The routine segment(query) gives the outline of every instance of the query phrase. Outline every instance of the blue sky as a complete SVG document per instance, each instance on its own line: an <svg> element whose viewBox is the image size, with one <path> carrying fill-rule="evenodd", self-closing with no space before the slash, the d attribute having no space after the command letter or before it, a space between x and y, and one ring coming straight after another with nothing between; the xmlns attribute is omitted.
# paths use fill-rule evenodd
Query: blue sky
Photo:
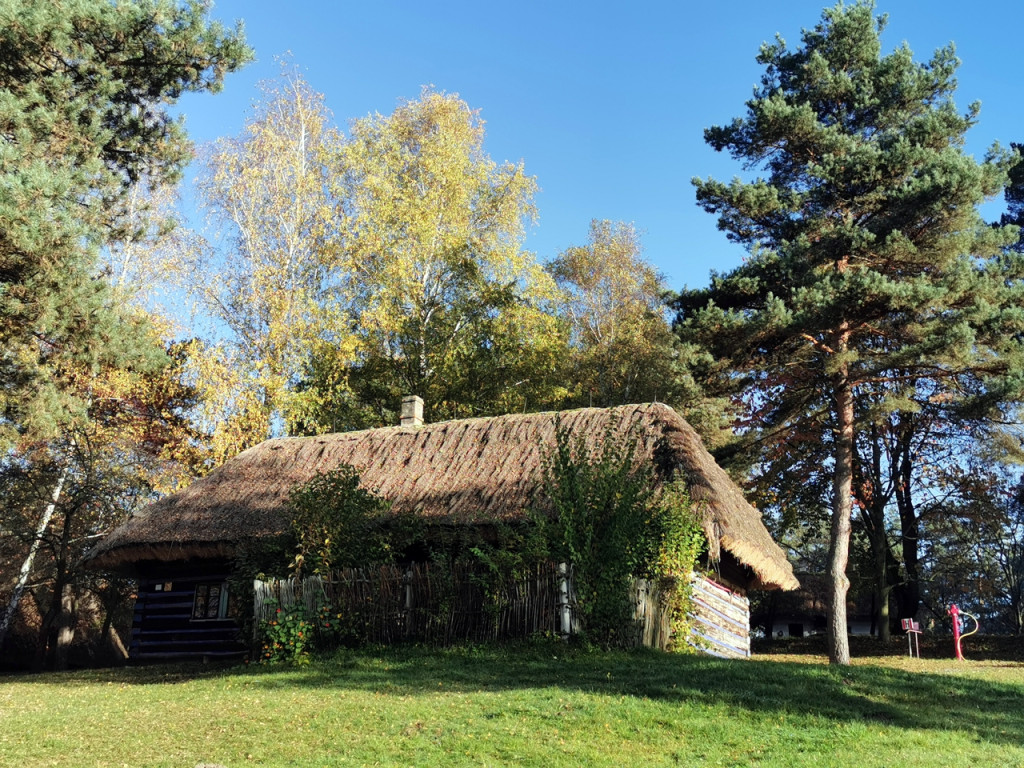
<svg viewBox="0 0 1024 768"><path fill-rule="evenodd" d="M525 245L545 261L570 245L584 243L591 218L632 221L643 234L645 257L665 274L669 288L705 286L711 270L725 271L739 264L743 252L717 231L714 218L697 208L690 180L695 176L733 177L740 165L704 145L703 129L741 115L761 72L754 59L760 44L779 33L794 47L802 29L815 26L825 5L821 0L626 3L592 2L472 2L375 0L357 3L340 0L216 0L211 16L226 22L242 19L258 61L228 78L222 94L188 96L180 102L193 138L199 143L239 133L257 93L256 83L281 71L274 58L287 52L314 89L323 93L339 125L374 112L389 114L401 99L415 99L425 83L458 94L486 120L486 150L494 160L524 161L527 172L537 177L539 218ZM968 134L968 151L980 158L992 142L1024 141L1024 68L1016 51L1024 12L1021 0L991 0L982 4L948 0L882 0L876 10L890 16L883 43L885 53L906 40L918 60L927 60L935 49L953 41L962 62L956 104L963 110L973 100L983 103L978 125ZM985 206L986 217L998 217L1001 201Z"/></svg>

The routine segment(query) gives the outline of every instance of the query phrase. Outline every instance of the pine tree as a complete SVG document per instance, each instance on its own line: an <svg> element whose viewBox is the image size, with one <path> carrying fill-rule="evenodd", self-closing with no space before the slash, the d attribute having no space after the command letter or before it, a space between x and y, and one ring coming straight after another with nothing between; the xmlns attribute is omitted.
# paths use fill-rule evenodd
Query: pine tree
<svg viewBox="0 0 1024 768"><path fill-rule="evenodd" d="M225 74L243 64L251 55L238 28L229 32L206 18L208 5L200 0L141 0L112 3L105 0L1 0L0 5L0 379L0 487L7 510L14 510L9 474L37 468L47 490L6 610L0 616L0 646L52 519L73 481L84 435L100 430L105 382L157 373L169 360L142 318L117 304L99 261L100 248L138 236L130 194L143 180L152 185L175 181L192 154L183 125L166 110L186 91L218 90Z"/></svg>
<svg viewBox="0 0 1024 768"><path fill-rule="evenodd" d="M873 2L827 8L817 26L802 33L802 46L791 51L781 39L763 46L757 60L766 69L744 116L704 132L707 143L767 175L748 182L694 179L699 205L719 217L719 228L749 251L749 259L732 273L714 276L709 289L684 292L677 301L683 337L703 344L735 372L731 379L750 410L752 427L767 426L764 439L800 439L826 428L832 438L823 444L821 461L832 473L829 567L828 647L831 663L849 664L846 601L858 403L878 414L914 408L912 392L935 398L955 398L962 412L977 414L1016 394L1021 380L1021 282L1024 266L1019 256L1003 254L1016 232L984 224L976 206L1001 192L1014 157L996 145L981 163L964 153L964 135L978 117L978 104L960 114L952 101L958 62L951 46L938 50L928 63L916 63L906 44L883 57L879 38L886 18L875 18Z"/></svg>
<svg viewBox="0 0 1024 768"><path fill-rule="evenodd" d="M1010 171L1009 182L1005 191L1005 201L1007 205L1007 212L1002 215L1000 225L1014 225L1022 228L1018 235L1018 240L1012 247L1019 251L1024 250L1024 162L1018 162ZM1011 148L1019 154L1024 152L1024 144L1011 143Z"/></svg>
<svg viewBox="0 0 1024 768"><path fill-rule="evenodd" d="M103 364L145 364L145 358L159 358L141 330L121 316L113 305L96 260L101 245L128 235L123 204L130 188L144 178L156 183L175 179L191 155L183 124L165 109L185 91L219 90L224 74L243 64L250 55L239 30L227 31L206 18L207 4L199 1L140 0L136 2L4 0L0 5L0 215L0 451L18 437L51 437L70 419L84 416L86 403L67 386L68 371Z"/></svg>

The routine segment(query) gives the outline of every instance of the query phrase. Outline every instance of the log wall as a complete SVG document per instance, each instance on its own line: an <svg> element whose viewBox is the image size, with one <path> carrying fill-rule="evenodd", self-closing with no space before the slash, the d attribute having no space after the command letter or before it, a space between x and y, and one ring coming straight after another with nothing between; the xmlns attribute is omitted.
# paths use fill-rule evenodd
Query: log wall
<svg viewBox="0 0 1024 768"><path fill-rule="evenodd" d="M154 661L188 659L242 658L248 653L248 645L242 641L239 625L235 617L240 600L248 601L249 595L221 595L230 573L227 563L208 562L188 565L182 564L156 565L140 570L143 575L139 579L128 658L135 661ZM209 600L212 586L219 586L213 601ZM197 607L197 589L206 596ZM195 615L197 608L202 609L202 618Z"/></svg>
<svg viewBox="0 0 1024 768"><path fill-rule="evenodd" d="M323 580L318 577L254 583L253 595L221 595L230 573L228 563L163 565L144 572L139 582L129 654L135 661L198 658L242 658L247 652L249 638L241 637L237 616L240 601L253 599L255 623L269 619L277 606L305 605L310 615L327 603L340 613L353 641L376 643L415 641L438 645L522 638L541 633L564 636L578 631L578 617L571 571L552 563L542 565L527 577L488 590L472 571L419 565L386 567L369 571L345 570ZM700 574L691 575L693 595L688 644L699 651L722 657L749 658L749 600ZM631 589L637 637L630 644L665 649L675 645L665 600L656 583L637 579Z"/></svg>

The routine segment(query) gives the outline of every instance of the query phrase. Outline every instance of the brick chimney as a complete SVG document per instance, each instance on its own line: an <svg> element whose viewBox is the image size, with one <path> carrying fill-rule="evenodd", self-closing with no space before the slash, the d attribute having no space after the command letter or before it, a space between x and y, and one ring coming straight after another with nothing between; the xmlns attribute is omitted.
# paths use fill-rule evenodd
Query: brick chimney
<svg viewBox="0 0 1024 768"><path fill-rule="evenodd" d="M413 395L403 397L401 405L401 410L400 425L404 427L418 427L423 425L423 400L419 396Z"/></svg>

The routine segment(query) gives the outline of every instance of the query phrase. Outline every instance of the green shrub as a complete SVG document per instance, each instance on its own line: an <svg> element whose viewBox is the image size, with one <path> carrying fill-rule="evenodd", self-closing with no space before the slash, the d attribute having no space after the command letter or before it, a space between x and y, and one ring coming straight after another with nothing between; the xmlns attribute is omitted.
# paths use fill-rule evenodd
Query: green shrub
<svg viewBox="0 0 1024 768"><path fill-rule="evenodd" d="M314 639L314 623L307 618L305 606L298 605L287 608L276 607L271 619L261 622L260 627L260 648L259 663L269 664L284 663L303 665L309 663L309 651Z"/></svg>
<svg viewBox="0 0 1024 768"><path fill-rule="evenodd" d="M690 611L693 591L690 577L699 556L706 546L706 539L699 514L693 507L684 483L679 479L662 487L655 502L652 526L659 540L657 556L651 576L661 582L663 593L667 599L673 638L684 640L689 635L690 625L688 615ZM690 649L686 642L675 642L670 649L682 651Z"/></svg>
<svg viewBox="0 0 1024 768"><path fill-rule="evenodd" d="M407 516L391 516L389 503L361 486L358 472L350 465L341 465L336 469L316 475L307 482L292 489L289 500L289 514L296 544L296 550L292 566L297 574L303 572L326 574L333 568L362 567L390 562L412 541L420 534L420 526Z"/></svg>
<svg viewBox="0 0 1024 768"><path fill-rule="evenodd" d="M270 619L260 623L259 663L266 664L284 663L302 665L309 664L311 651L330 650L337 646L339 637L343 635L342 616L329 604L322 604L311 616L304 605L295 605L284 609L271 600L274 611Z"/></svg>
<svg viewBox="0 0 1024 768"><path fill-rule="evenodd" d="M632 644L636 629L628 589L631 578L669 579L673 629L684 632L689 596L689 575L705 540L682 483L670 483L657 490L655 471L649 462L636 460L636 436L620 434L617 423L610 423L595 449L556 423L556 445L544 461L545 489L551 509L533 516L546 533L552 557L573 564L578 609L584 639L603 646Z"/></svg>

